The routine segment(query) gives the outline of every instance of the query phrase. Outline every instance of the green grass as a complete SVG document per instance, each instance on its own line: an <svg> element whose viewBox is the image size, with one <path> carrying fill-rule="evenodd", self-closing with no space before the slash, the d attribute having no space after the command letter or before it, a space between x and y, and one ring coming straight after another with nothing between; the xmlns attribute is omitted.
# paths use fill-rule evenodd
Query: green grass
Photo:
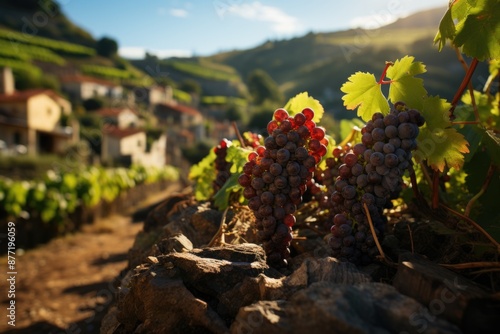
<svg viewBox="0 0 500 334"><path fill-rule="evenodd" d="M181 102L189 104L190 102L191 104L192 99L191 95L188 93L178 89L173 89L173 97L177 100Z"/></svg>
<svg viewBox="0 0 500 334"><path fill-rule="evenodd" d="M0 40L8 41L13 44L20 44L37 46L49 49L58 53L59 53L77 56L92 56L96 53L94 49L80 45L46 38L42 37L25 34L9 30L4 29L0 29Z"/></svg>
<svg viewBox="0 0 500 334"><path fill-rule="evenodd" d="M203 96L201 99L201 103L207 105L229 105L234 104L240 106L245 107L248 105L248 101L242 98L223 96Z"/></svg>
<svg viewBox="0 0 500 334"><path fill-rule="evenodd" d="M220 81L228 81L239 80L238 74L224 70L224 71L217 67L212 66L212 67L193 62L179 61L175 61L171 60L166 62L166 65L171 67L176 70L190 75L196 77L204 79ZM224 68L228 68L226 65Z"/></svg>
<svg viewBox="0 0 500 334"><path fill-rule="evenodd" d="M65 59L50 50L46 48L37 46L18 43L12 43L5 40L0 39L0 56L4 56L16 59L27 61L36 60L53 63L60 65L65 65Z"/></svg>
<svg viewBox="0 0 500 334"><path fill-rule="evenodd" d="M31 72L35 75L40 75L42 71L38 67L24 61L17 60L13 59L4 58L0 58L0 67L9 67L13 69L13 71L18 71Z"/></svg>
<svg viewBox="0 0 500 334"><path fill-rule="evenodd" d="M129 71L115 68L111 67L94 65L81 65L81 69L83 73L92 76L97 76L112 80L117 79L127 79L132 77L132 75Z"/></svg>

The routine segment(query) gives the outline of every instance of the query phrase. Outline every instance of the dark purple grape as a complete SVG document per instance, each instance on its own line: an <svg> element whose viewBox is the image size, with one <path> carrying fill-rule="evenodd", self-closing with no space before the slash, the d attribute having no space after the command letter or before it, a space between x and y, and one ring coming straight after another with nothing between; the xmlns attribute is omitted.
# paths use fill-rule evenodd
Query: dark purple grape
<svg viewBox="0 0 500 334"><path fill-rule="evenodd" d="M272 175L277 176L281 174L283 169L281 165L278 163L274 163L270 165L269 170L269 171Z"/></svg>
<svg viewBox="0 0 500 334"><path fill-rule="evenodd" d="M289 161L290 157L290 152L287 150L282 148L277 151L276 161L281 164L283 165L287 163Z"/></svg>
<svg viewBox="0 0 500 334"><path fill-rule="evenodd" d="M342 196L346 199L351 199L355 198L357 194L356 189L356 188L350 185L348 185L343 188L341 192Z"/></svg>
<svg viewBox="0 0 500 334"><path fill-rule="evenodd" d="M386 138L384 129L380 128L374 128L371 134L374 142L381 142L385 140L385 138Z"/></svg>
<svg viewBox="0 0 500 334"><path fill-rule="evenodd" d="M370 163L374 166L378 166L384 164L384 156L382 153L378 152L375 152L371 154L370 159Z"/></svg>

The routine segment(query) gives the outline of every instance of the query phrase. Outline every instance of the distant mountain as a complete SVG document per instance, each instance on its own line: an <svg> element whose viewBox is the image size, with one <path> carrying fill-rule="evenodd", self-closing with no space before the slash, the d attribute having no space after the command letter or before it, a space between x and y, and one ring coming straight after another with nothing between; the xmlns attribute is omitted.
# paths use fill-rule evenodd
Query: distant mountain
<svg viewBox="0 0 500 334"><path fill-rule="evenodd" d="M440 53L432 42L446 8L438 8L417 13L378 29L370 30L357 29L328 33L310 33L302 37L288 40L270 41L252 49L219 53L208 58L211 62L217 62L233 67L245 78L253 69L260 68L266 71L278 84L288 98L302 91L307 91L329 108L339 112L344 109L342 105L340 88L350 75L358 71L364 71L380 75L386 61L393 61L406 55L411 55L426 65L428 72L421 76L425 80L425 85L430 94L451 98L464 74L463 70L452 48L447 47ZM483 71L486 76L486 67L482 66L478 71L479 77Z"/></svg>

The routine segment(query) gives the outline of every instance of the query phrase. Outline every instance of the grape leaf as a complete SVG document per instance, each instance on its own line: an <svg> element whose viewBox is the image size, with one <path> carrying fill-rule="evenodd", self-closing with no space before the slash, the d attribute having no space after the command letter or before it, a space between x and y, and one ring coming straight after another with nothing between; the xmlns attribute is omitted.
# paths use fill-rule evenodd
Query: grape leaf
<svg viewBox="0 0 500 334"><path fill-rule="evenodd" d="M452 40L455 36L456 31L454 22L452 16L451 6L445 13L439 24L439 29L434 39L434 44L438 43L438 49L440 52L445 45L447 39Z"/></svg>
<svg viewBox="0 0 500 334"><path fill-rule="evenodd" d="M389 111L389 105L381 90L381 85L377 82L375 77L373 74L364 72L357 72L348 78L348 82L344 83L341 88L342 92L346 93L342 98L347 109L354 110L359 106L357 114L359 116L365 121L370 120L373 114L377 112L381 112L386 115Z"/></svg>
<svg viewBox="0 0 500 334"><path fill-rule="evenodd" d="M424 64L420 62L414 62L414 56L406 56L401 59L396 60L393 65L388 68L387 73L387 77L391 79L391 82L389 90L389 98L392 103L403 101L411 108L421 109L423 99L427 94L423 84L423 80L419 78L415 78L415 75L421 74L427 72Z"/></svg>
<svg viewBox="0 0 500 334"><path fill-rule="evenodd" d="M196 199L200 201L207 200L212 196L213 190L212 182L215 180L216 174L215 167L214 169L215 163L216 155L213 149L211 149L208 155L204 158L197 164L193 165L190 169L188 177L191 181L192 179L195 183L195 189L194 193Z"/></svg>
<svg viewBox="0 0 500 334"><path fill-rule="evenodd" d="M456 35L452 42L458 47L462 47L462 51L468 56L477 58L478 60L482 61L488 58L496 58L500 57L500 22L498 19L500 16L500 2L497 0L479 0L472 4L468 2L471 7L465 19L457 22L456 29Z"/></svg>
<svg viewBox="0 0 500 334"><path fill-rule="evenodd" d="M243 189L238 182L239 174L232 174L229 178L224 184L222 188L214 195L214 205L220 210L224 210L228 207L230 199L230 194L238 192ZM240 202L243 202L244 198L240 195Z"/></svg>
<svg viewBox="0 0 500 334"><path fill-rule="evenodd" d="M320 102L311 96L309 96L307 92L302 92L293 97L288 101L284 107L285 110L292 116L296 114L301 112L305 108L311 108L314 112L314 116L313 120L316 124L320 121L324 113L324 109Z"/></svg>
<svg viewBox="0 0 500 334"><path fill-rule="evenodd" d="M437 170L444 171L445 166L460 169L464 163L464 154L469 152L468 143L462 135L454 128L449 120L448 114L451 104L444 100L437 96L424 99L423 106L421 113L425 119L426 123L421 129L417 139L418 143L418 147L414 154L414 156L417 161L427 160L428 165Z"/></svg>
<svg viewBox="0 0 500 334"><path fill-rule="evenodd" d="M440 52L448 39L457 47L462 47L462 51L468 56L477 58L482 61L488 58L499 58L500 54L500 23L498 19L500 16L500 2L497 0L471 0L465 1L454 1L444 15L440 23L438 31L434 39L434 43L438 43L438 47Z"/></svg>

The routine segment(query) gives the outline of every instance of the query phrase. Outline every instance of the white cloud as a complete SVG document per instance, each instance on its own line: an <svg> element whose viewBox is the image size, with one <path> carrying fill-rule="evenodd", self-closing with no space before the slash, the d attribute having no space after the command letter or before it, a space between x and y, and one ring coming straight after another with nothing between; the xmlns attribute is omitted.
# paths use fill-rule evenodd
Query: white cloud
<svg viewBox="0 0 500 334"><path fill-rule="evenodd" d="M298 19L287 14L280 9L275 7L264 5L257 1L256 2L233 5L227 8L227 13L237 16L247 20L261 21L270 23L274 32L282 34L288 34L300 31L301 25Z"/></svg>
<svg viewBox="0 0 500 334"><path fill-rule="evenodd" d="M188 11L184 9L176 8L172 8L174 9L170 9L169 14L175 17L184 18L188 16Z"/></svg>
<svg viewBox="0 0 500 334"><path fill-rule="evenodd" d="M176 49L163 49L165 50L157 49L147 49L143 47L119 47L119 55L125 58L132 59L143 59L146 53L147 52L154 55L158 56L159 58L180 57L192 57L192 52L188 50Z"/></svg>

